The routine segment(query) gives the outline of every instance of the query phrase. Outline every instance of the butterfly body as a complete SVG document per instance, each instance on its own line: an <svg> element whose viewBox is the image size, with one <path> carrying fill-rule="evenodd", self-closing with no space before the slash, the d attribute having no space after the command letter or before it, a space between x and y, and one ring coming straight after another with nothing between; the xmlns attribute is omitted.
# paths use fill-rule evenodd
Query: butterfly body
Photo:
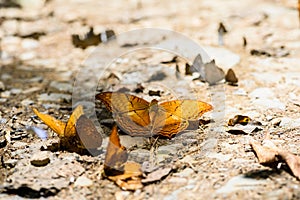
<svg viewBox="0 0 300 200"><path fill-rule="evenodd" d="M149 137L155 135L162 135L170 138L174 135L187 128L189 124L187 120L196 120L204 113L212 109L211 105L204 102L193 100L176 100L159 103L155 99L150 102L136 96L117 92L104 92L96 95L97 99L101 100L112 113L114 118L121 129L128 134L134 136L144 136Z"/></svg>

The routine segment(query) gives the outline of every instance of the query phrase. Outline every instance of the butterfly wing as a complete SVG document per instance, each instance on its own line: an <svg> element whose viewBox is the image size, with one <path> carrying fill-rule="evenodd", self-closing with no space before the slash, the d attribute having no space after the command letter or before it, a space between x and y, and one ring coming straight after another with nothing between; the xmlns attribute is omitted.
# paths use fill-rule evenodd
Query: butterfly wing
<svg viewBox="0 0 300 200"><path fill-rule="evenodd" d="M76 131L82 143L86 149L95 149L101 146L102 142L102 137L100 133L97 130L93 122L83 114L79 118L76 122Z"/></svg>
<svg viewBox="0 0 300 200"><path fill-rule="evenodd" d="M191 100L174 100L172 101L164 102L158 105L161 107L168 113L171 115L174 115L182 119L187 120L196 120L200 118L204 113L210 111L213 107L209 104L201 101Z"/></svg>
<svg viewBox="0 0 300 200"><path fill-rule="evenodd" d="M129 134L134 136L146 134L149 130L148 126L150 125L149 111L149 102L143 99L136 96L127 94L121 93L104 92L97 95L96 94L96 98L102 101L106 105L107 109L111 111L119 127L125 132Z"/></svg>
<svg viewBox="0 0 300 200"><path fill-rule="evenodd" d="M187 128L189 124L188 121L166 112L162 109L159 109L158 113L156 114L154 119L153 120L153 126L151 132L154 135L160 135L165 136L170 138L174 135L178 133Z"/></svg>
<svg viewBox="0 0 300 200"><path fill-rule="evenodd" d="M47 125L56 133L61 137L65 136L64 135L64 132L66 125L65 123L52 117L52 116L46 114L40 113L37 109L33 108L34 113Z"/></svg>
<svg viewBox="0 0 300 200"><path fill-rule="evenodd" d="M82 105L78 105L80 106L77 106L71 115L68 121L64 131L64 136L67 137L72 137L76 135L76 130L75 125L80 116L84 114Z"/></svg>

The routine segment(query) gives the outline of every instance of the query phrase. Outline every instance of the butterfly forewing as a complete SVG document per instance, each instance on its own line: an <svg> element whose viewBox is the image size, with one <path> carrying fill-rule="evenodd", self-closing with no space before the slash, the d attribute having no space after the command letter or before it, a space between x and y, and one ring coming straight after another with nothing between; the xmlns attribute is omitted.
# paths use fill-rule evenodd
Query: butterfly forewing
<svg viewBox="0 0 300 200"><path fill-rule="evenodd" d="M165 111L172 114L173 115L175 115L185 120L196 120L200 118L204 113L209 111L212 110L212 106L209 104L204 102L193 100L172 100L174 101L165 102L158 105L162 107L163 107Z"/></svg>
<svg viewBox="0 0 300 200"><path fill-rule="evenodd" d="M146 110L149 106L149 102L141 98L137 97L136 96L123 93L117 93L119 92L114 93L110 92L106 92L95 95L97 99L101 100L110 111L114 113L126 113L131 111L140 110Z"/></svg>

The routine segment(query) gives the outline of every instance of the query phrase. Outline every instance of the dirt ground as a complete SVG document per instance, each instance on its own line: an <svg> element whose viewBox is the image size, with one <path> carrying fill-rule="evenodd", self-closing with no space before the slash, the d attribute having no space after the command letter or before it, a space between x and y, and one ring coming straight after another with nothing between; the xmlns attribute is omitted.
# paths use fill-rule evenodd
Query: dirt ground
<svg viewBox="0 0 300 200"><path fill-rule="evenodd" d="M109 1L73 0L66 1L50 0L31 2L21 1L22 8L14 7L0 7L0 153L1 157L0 174L0 199L23 199L30 198L53 199L252 199L300 199L300 182L284 165L271 168L260 165L249 143L252 139L261 142L268 133L272 141L279 147L300 156L300 27L296 1L283 0L273 1L250 0L238 1L232 0L198 1L194 0L182 1L151 1L141 0ZM41 151L41 147L58 139L57 135L38 119L32 111L34 107L63 121L67 121L76 103L84 101L98 92L108 90L129 92L150 101L153 97L163 102L174 98L185 99L196 98L214 105L214 110L205 114L202 118L206 123L198 128L190 128L172 138L158 138L157 142L154 166L149 167L151 152L148 146L154 143L152 139L140 137L131 137L121 132L120 141L130 152L129 158L141 164L145 173L161 169L171 168L170 172L153 182L144 184L143 188L132 191L123 190L102 175L105 152L112 123L112 117L100 102L85 102L87 107L95 110L96 118L91 111L89 117L94 117L103 138L102 153L97 156L81 155L63 150L53 151ZM116 44L115 40L82 49L75 46L71 35L78 34L81 38L92 28L95 34L110 30L115 31L117 39L125 35L129 31L150 28L155 31L164 29L186 37L186 41L195 41L226 73L229 68L233 69L239 81L236 87L223 82L212 86L200 81L193 76L185 74L185 63L191 64L198 51L180 50L173 39L174 50L170 52L163 49L149 49L144 46L164 45L169 36L154 38L145 35L123 38L122 44ZM250 127L244 131L230 131L233 127L228 126L228 120L236 115L245 115L261 123ZM49 137L47 141L40 140L28 127L32 126L47 130ZM221 45L218 35L218 29L222 21L227 31ZM32 164L35 157L41 163L45 157L50 162L44 166L37 167ZM172 60L177 52L187 53L186 57ZM122 45L127 46L123 54L117 53ZM137 94L138 82L145 88ZM150 96L151 91L160 95ZM103 64L110 62L109 68Z"/></svg>

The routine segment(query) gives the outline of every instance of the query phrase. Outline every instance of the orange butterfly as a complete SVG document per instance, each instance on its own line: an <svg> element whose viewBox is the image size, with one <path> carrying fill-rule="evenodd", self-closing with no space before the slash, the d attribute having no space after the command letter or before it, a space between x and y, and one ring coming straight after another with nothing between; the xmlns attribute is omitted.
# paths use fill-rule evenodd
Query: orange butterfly
<svg viewBox="0 0 300 200"><path fill-rule="evenodd" d="M128 134L134 136L145 136L162 135L170 138L174 135L186 129L189 124L188 120L198 120L202 114L213 109L210 104L204 102L193 100L176 100L160 103L155 99L150 102L136 96L123 93L113 92L104 92L96 95L97 99L101 100L112 113L119 127Z"/></svg>
<svg viewBox="0 0 300 200"><path fill-rule="evenodd" d="M100 146L101 146L102 142L102 138L96 129L92 121L85 116L83 110L83 108L80 104L74 111L71 115L67 123L65 123L51 116L46 114L40 113L37 109L33 108L34 113L59 136L62 147L63 147L71 151L79 152L83 149L95 149Z"/></svg>

